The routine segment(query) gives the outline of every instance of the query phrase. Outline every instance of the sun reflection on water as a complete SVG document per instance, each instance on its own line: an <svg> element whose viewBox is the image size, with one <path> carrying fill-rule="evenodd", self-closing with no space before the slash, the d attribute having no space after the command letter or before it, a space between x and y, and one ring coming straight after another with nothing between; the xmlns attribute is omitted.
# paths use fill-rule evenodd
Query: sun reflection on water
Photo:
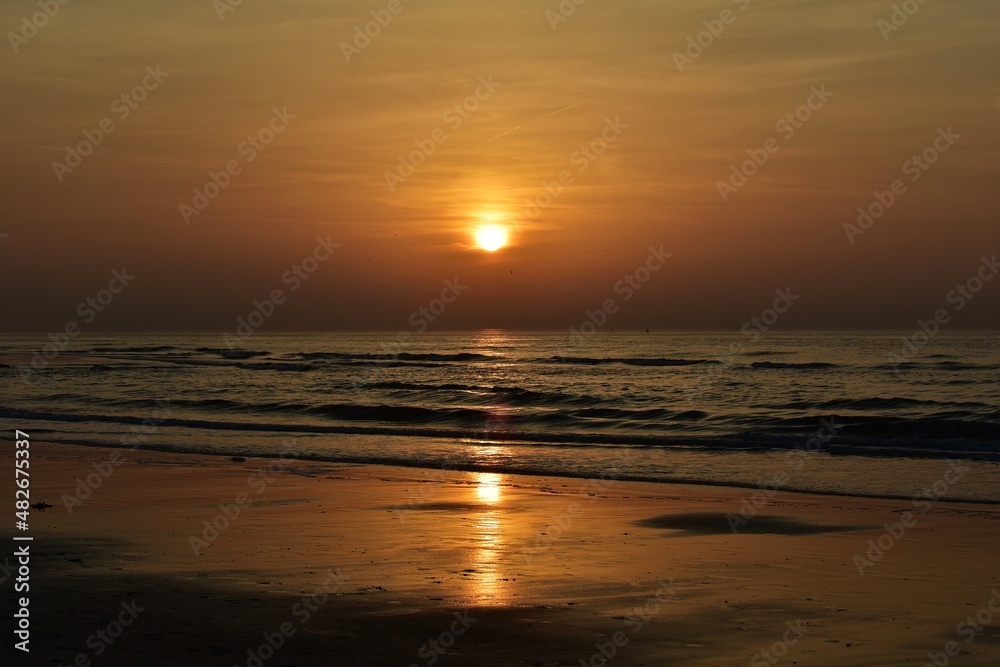
<svg viewBox="0 0 1000 667"><path fill-rule="evenodd" d="M503 605L511 602L512 594L509 573L505 571L511 561L507 536L509 515L505 506L503 475L494 473L473 473L475 499L479 507L474 516L469 517L473 531L468 571L469 596L479 605ZM470 460L478 466L499 466L508 463L514 454L509 448L500 444L490 436L507 430L509 421L518 410L493 396L484 396L484 403L475 407L488 411L489 415L478 438L466 440L471 452ZM503 330L486 330L476 339L478 352L498 359L477 369L476 381L489 386L505 386L514 381L509 376L509 363L502 360L514 346L514 342Z"/></svg>

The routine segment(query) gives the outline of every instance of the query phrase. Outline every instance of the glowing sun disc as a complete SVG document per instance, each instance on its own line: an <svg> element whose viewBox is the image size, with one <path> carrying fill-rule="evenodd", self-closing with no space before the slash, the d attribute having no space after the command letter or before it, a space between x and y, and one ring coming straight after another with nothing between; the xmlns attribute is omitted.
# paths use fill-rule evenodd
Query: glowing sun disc
<svg viewBox="0 0 1000 667"><path fill-rule="evenodd" d="M484 225L479 227L475 231L475 240L479 247L489 252L493 252L505 246L508 240L508 232L503 226L497 225Z"/></svg>

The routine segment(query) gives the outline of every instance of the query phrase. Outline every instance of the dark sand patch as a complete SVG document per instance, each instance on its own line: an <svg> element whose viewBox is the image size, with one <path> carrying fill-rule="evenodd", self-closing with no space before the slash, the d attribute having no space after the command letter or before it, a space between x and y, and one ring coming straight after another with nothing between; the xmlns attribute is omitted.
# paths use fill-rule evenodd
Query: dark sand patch
<svg viewBox="0 0 1000 667"><path fill-rule="evenodd" d="M830 525L814 523L788 516L766 515L758 515L744 521L739 515L714 512L697 512L695 513L667 514L633 522L636 525L653 528L667 529L681 532L667 534L672 537L742 533L794 536L815 535L829 533L858 531L870 529L870 526L854 525ZM736 517L731 523L730 517Z"/></svg>

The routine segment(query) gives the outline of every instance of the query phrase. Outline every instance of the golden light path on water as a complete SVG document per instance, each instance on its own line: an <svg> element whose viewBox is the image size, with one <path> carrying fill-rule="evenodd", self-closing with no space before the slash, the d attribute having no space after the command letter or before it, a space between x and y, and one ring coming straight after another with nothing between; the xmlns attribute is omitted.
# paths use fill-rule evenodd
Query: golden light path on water
<svg viewBox="0 0 1000 667"><path fill-rule="evenodd" d="M513 589L510 580L509 571L512 565L511 548L506 538L509 528L504 496L503 475L494 473L474 473L474 490L476 503L482 508L472 520L476 543L472 556L475 573L470 579L474 581L475 589L469 593L482 605L503 605L512 602ZM485 465L498 465L513 455L510 448L487 440L474 441L474 458L477 463ZM500 331L483 331L477 341L478 352L488 355L503 355L512 344L508 335ZM507 415L514 410L502 404L490 405L490 416L485 435L491 430L504 429ZM506 381L504 364L495 364L486 374L490 382L501 385Z"/></svg>

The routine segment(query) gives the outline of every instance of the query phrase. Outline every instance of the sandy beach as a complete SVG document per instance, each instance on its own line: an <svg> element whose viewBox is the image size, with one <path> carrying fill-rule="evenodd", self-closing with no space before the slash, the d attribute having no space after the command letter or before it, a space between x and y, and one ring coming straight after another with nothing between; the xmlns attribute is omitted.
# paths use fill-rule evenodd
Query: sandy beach
<svg viewBox="0 0 1000 667"><path fill-rule="evenodd" d="M261 459L233 460L228 458L32 443L32 498L54 506L31 514L31 664L196 665L602 665L605 661L631 665L898 665L927 663L929 652L956 665L996 665L1000 659L1000 625L989 605L1000 611L998 560L990 557L1000 545L1000 511L992 506L941 504L920 515L911 502L779 493L734 532L729 526L753 490L488 474ZM859 561L879 539L886 550L859 574ZM900 535L883 527L902 522L907 510L915 517Z"/></svg>

